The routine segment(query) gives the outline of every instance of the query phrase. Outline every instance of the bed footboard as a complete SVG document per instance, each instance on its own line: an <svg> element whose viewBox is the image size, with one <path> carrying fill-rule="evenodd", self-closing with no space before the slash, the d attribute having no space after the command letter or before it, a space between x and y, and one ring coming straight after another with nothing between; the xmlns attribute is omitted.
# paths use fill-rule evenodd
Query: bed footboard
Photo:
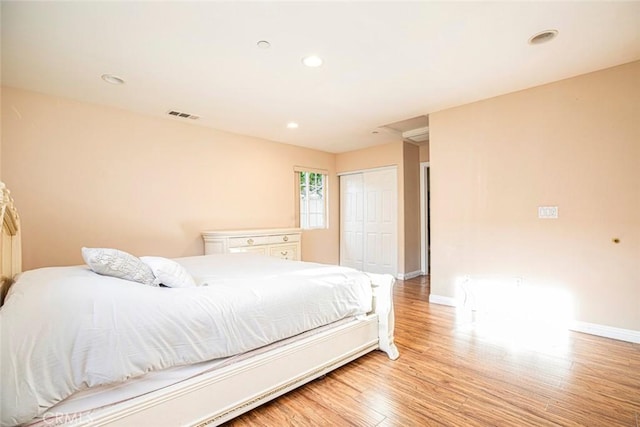
<svg viewBox="0 0 640 427"><path fill-rule="evenodd" d="M373 310L378 316L379 349L385 352L391 360L396 360L399 356L399 352L394 342L394 330L395 324L394 317L393 294L393 287L395 283L393 276L386 274L382 275L378 274L367 273L371 279L374 297L373 306Z"/></svg>

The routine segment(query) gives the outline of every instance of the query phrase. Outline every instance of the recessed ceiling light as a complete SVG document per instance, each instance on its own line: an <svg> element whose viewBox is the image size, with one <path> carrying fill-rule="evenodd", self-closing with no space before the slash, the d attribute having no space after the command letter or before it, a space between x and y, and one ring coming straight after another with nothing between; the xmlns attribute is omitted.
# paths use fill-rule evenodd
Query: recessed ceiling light
<svg viewBox="0 0 640 427"><path fill-rule="evenodd" d="M556 30L546 30L533 35L528 41L528 43L533 45L545 43L552 40L553 39L558 35L558 31Z"/></svg>
<svg viewBox="0 0 640 427"><path fill-rule="evenodd" d="M125 80L120 77L110 74L103 74L101 77L103 81L104 81L111 84L117 85L121 85L125 83Z"/></svg>
<svg viewBox="0 0 640 427"><path fill-rule="evenodd" d="M319 57L314 55L311 56L303 57L302 62L305 66L314 68L317 67L321 66L323 64L323 60Z"/></svg>
<svg viewBox="0 0 640 427"><path fill-rule="evenodd" d="M270 48L270 44L269 42L265 40L262 40L257 42L257 47L261 49L266 49Z"/></svg>
<svg viewBox="0 0 640 427"><path fill-rule="evenodd" d="M291 129L295 129L299 127L298 123L294 122L291 122L287 123L287 128Z"/></svg>

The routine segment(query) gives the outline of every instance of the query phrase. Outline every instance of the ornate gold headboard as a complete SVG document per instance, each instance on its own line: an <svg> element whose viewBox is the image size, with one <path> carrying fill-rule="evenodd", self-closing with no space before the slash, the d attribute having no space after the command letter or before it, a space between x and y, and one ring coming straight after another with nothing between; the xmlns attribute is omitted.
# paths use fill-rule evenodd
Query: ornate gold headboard
<svg viewBox="0 0 640 427"><path fill-rule="evenodd" d="M3 182L0 182L0 218L2 221L2 237L0 245L0 257L1 261L0 268L0 304L2 304L16 274L21 272L21 254L20 223L18 214L9 191Z"/></svg>

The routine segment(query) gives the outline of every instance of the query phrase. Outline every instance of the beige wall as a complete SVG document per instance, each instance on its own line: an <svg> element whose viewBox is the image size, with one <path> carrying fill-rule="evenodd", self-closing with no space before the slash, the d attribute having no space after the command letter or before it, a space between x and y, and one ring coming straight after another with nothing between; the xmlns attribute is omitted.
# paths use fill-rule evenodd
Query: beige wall
<svg viewBox="0 0 640 427"><path fill-rule="evenodd" d="M640 61L539 87L447 110L430 115L432 254L431 290L433 295L456 297L456 282L464 277L521 277L524 283L541 291L553 287L569 295L574 320L638 331L640 327ZM554 205L559 207L559 220L537 219L537 206ZM612 238L620 238L620 244L613 243Z"/></svg>
<svg viewBox="0 0 640 427"><path fill-rule="evenodd" d="M138 255L156 255L174 257L202 254L203 250L200 232L205 229L280 227L295 227L295 195L293 166L305 166L329 170L330 180L330 229L305 232L303 236L303 260L338 263L339 194L333 154L218 131L169 119L154 118L112 108L83 103L5 87L2 92L2 178L11 190L22 217L24 268L81 263L80 246L104 246L120 248Z"/></svg>
<svg viewBox="0 0 640 427"><path fill-rule="evenodd" d="M402 164L402 144L400 140L399 141L387 144L375 146L364 149L336 154L336 171L339 173L369 169L387 166L398 166Z"/></svg>
<svg viewBox="0 0 640 427"><path fill-rule="evenodd" d="M422 162L429 162L429 144L428 142L425 144L423 144L419 146L419 161Z"/></svg>
<svg viewBox="0 0 640 427"><path fill-rule="evenodd" d="M420 168L419 147L411 143L403 142L404 202L404 274L418 273L421 268L421 259L420 261L421 247L420 210Z"/></svg>

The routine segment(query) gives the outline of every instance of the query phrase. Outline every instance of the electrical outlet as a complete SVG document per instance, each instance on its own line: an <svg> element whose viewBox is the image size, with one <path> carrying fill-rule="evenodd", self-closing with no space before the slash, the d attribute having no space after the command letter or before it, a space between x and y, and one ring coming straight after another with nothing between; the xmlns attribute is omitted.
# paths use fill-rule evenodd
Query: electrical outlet
<svg viewBox="0 0 640 427"><path fill-rule="evenodd" d="M539 206L538 209L538 218L543 219L557 219L558 217L558 207L556 206Z"/></svg>

